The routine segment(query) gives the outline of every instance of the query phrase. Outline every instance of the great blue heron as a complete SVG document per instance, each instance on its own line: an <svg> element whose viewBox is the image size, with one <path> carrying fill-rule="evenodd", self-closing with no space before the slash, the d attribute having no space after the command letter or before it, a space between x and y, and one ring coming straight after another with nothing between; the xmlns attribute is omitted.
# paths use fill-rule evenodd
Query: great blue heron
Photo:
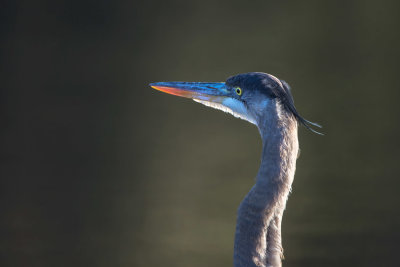
<svg viewBox="0 0 400 267"><path fill-rule="evenodd" d="M281 266L281 261L283 254L281 239L281 221L294 176L297 156L299 151L297 128L298 122L315 132L310 126L321 126L303 119L296 110L288 84L272 75L258 72L251 72L230 77L224 82L215 83L193 82L161 82L149 84L150 86L160 91L179 96L190 98L207 106L222 110L242 119L249 121L257 126L261 135L263 144L261 163L256 179L256 183L241 203L238 209L234 248L234 267L263 266Z"/></svg>

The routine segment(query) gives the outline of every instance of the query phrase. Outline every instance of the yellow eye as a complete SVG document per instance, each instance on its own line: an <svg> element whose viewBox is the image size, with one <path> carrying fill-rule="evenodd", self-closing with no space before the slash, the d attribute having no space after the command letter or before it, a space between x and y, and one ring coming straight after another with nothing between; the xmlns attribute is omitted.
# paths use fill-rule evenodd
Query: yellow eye
<svg viewBox="0 0 400 267"><path fill-rule="evenodd" d="M240 96L241 94L242 96L242 89L240 87L236 87L235 90L236 94Z"/></svg>

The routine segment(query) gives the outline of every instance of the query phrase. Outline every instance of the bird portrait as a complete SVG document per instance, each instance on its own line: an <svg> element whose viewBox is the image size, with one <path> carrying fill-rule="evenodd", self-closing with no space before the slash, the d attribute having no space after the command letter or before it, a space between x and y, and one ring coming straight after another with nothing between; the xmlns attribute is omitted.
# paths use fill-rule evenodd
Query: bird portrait
<svg viewBox="0 0 400 267"><path fill-rule="evenodd" d="M278 267L282 266L283 253L281 227L282 218L295 174L296 162L299 150L298 133L298 124L300 123L313 132L321 134L311 127L322 127L305 119L297 112L289 86L285 81L281 80L270 74L258 72L252 72L232 76L224 82L211 83L207 82L159 82L149 84L152 88L166 93L191 99L212 108L224 111L256 125L260 133L263 147L260 167L256 177L255 184L244 198L237 211L237 220L234 247L234 267Z"/></svg>
<svg viewBox="0 0 400 267"><path fill-rule="evenodd" d="M38 1L2 1L0 7L0 212L0 267L151 267L155 266L190 267L354 267L399 266L400 222L400 155L400 86L398 80L400 56L400 1L277 1L269 0L247 1L215 0L91 1Z"/></svg>

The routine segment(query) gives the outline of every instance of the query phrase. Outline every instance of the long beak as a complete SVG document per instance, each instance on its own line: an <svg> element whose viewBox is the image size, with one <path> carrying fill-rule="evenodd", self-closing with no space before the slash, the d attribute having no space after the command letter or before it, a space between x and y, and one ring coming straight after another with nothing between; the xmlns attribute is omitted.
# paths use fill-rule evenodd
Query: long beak
<svg viewBox="0 0 400 267"><path fill-rule="evenodd" d="M222 82L216 83L194 82L160 82L156 83L151 83L150 86L155 89L166 93L174 95L193 99L221 103L228 95L228 91L226 85Z"/></svg>

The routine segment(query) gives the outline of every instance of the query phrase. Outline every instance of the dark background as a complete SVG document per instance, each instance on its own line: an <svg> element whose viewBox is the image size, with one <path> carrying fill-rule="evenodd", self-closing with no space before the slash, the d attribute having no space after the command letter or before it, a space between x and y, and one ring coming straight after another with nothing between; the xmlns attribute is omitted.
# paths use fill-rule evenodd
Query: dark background
<svg viewBox="0 0 400 267"><path fill-rule="evenodd" d="M255 126L188 100L163 94L148 87L148 82L177 80L194 81L222 81L234 74L252 71L268 72L288 81L292 88L298 111L308 119L323 124L326 135L322 137L300 128L299 134L302 151L283 223L284 266L398 266L400 240L399 151L399 30L399 1L211 1L48 1L0 2L1 30L0 65L0 183L0 266L232 266L233 240L236 210L240 202L253 183L259 163L261 143Z"/></svg>

